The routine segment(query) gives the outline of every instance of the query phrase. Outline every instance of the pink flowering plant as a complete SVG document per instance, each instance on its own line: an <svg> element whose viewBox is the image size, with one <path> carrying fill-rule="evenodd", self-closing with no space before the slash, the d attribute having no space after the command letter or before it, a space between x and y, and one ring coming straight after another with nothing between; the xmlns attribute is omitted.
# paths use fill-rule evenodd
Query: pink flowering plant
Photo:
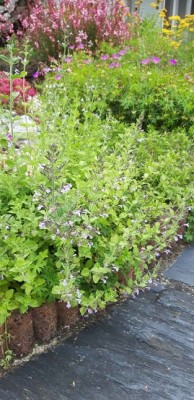
<svg viewBox="0 0 194 400"><path fill-rule="evenodd" d="M50 0L44 1L38 0L35 2L29 3L24 11L20 16L20 22L21 28L16 31L17 37L22 41L27 35L37 58L47 63L50 57L57 57L61 54L65 53L67 49L80 51L84 49L89 51L94 50L104 41L118 44L130 38L129 12L128 8L119 0L110 0L112 1L101 0L97 1L93 0L61 0L63 1ZM11 24L7 29L7 33L13 34L13 28ZM0 28L5 30L3 23Z"/></svg>

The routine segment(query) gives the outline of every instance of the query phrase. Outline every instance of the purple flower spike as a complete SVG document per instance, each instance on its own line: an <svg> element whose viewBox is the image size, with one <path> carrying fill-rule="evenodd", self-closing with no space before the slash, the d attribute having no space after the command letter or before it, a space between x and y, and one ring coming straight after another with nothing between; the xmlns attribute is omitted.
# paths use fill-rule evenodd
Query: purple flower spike
<svg viewBox="0 0 194 400"><path fill-rule="evenodd" d="M139 62L143 65L145 65L151 62L153 60L151 58L147 58L147 59L142 60Z"/></svg>
<svg viewBox="0 0 194 400"><path fill-rule="evenodd" d="M169 62L171 65L176 65L177 64L177 60L175 59L170 59Z"/></svg>
<svg viewBox="0 0 194 400"><path fill-rule="evenodd" d="M39 76L39 72L37 71L31 76L34 78L38 78Z"/></svg>
<svg viewBox="0 0 194 400"><path fill-rule="evenodd" d="M160 58L156 57L152 57L152 62L156 64L160 63L161 59L160 61Z"/></svg>
<svg viewBox="0 0 194 400"><path fill-rule="evenodd" d="M56 80L60 80L61 79L61 75L56 75L55 78Z"/></svg>
<svg viewBox="0 0 194 400"><path fill-rule="evenodd" d="M106 55L102 55L101 58L102 60L106 60L109 59L109 55L105 54Z"/></svg>

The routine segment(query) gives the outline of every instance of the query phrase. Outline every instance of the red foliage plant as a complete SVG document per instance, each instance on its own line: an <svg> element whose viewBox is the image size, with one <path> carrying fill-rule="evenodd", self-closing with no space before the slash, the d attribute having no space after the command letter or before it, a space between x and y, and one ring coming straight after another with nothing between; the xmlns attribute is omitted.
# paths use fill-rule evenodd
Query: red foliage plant
<svg viewBox="0 0 194 400"><path fill-rule="evenodd" d="M17 78L13 80L13 88L12 88L14 93L19 94L14 98L14 102L27 101L28 101L30 97L32 97L36 95L36 90L23 78ZM2 71L0 71L0 100L2 104L5 104L9 102L10 94L10 80L6 73Z"/></svg>

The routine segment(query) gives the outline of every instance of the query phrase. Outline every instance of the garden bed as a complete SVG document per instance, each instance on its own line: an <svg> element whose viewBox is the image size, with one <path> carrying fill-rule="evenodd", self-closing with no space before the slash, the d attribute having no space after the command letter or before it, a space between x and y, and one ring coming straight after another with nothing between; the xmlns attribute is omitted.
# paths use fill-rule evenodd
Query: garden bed
<svg viewBox="0 0 194 400"><path fill-rule="evenodd" d="M44 16L56 17L56 27L61 28L65 22L60 13L54 14L51 1L32 9L32 13L24 16L21 36L25 38L25 22L29 22L30 43L18 37L12 37L0 57L8 66L8 73L1 72L0 144L0 166L0 246L1 250L0 271L0 316L1 336L3 340L2 362L6 365L6 359L11 357L11 351L18 356L30 354L35 343L47 343L58 334L62 328L76 324L79 310L79 319L97 314L99 310L105 310L107 305L115 303L125 296L137 293L146 286L158 261L171 254L184 236L188 241L193 239L193 218L194 126L193 122L194 100L192 62L191 57L194 41L181 42L175 31L170 39L165 37L152 21L141 22L136 14L129 25L127 10L121 2L115 1L112 11L114 18L110 20L110 11L105 0L93 3L82 0L90 16L92 3L95 30L87 30L88 26L82 15L76 16L83 31L73 30L67 41L62 43L61 30L50 31ZM28 67L32 61L36 61L37 68L31 79L31 84L26 80ZM105 35L98 23L99 9L108 28ZM36 31L31 17L39 11L39 23ZM114 21L120 28L118 35L113 31ZM73 8L72 13L76 12L76 2L72 2ZM23 70L14 72L17 65ZM37 60L42 56L41 65ZM70 14L66 13L67 23ZM192 30L192 18L189 24ZM45 48L51 52L45 54Z"/></svg>

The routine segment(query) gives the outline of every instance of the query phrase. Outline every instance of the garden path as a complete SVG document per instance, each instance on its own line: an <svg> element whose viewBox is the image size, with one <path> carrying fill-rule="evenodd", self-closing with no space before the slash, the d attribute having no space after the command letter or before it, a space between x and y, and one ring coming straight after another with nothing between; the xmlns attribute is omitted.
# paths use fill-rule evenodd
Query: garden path
<svg viewBox="0 0 194 400"><path fill-rule="evenodd" d="M108 316L71 338L45 353L38 356L22 366L15 369L0 380L0 400L122 400L194 400L194 332L193 328L194 312L194 244L186 248L182 254L171 267L164 272L164 278L158 286L153 285L149 290L142 293L135 298L129 298L126 302L116 305Z"/></svg>

